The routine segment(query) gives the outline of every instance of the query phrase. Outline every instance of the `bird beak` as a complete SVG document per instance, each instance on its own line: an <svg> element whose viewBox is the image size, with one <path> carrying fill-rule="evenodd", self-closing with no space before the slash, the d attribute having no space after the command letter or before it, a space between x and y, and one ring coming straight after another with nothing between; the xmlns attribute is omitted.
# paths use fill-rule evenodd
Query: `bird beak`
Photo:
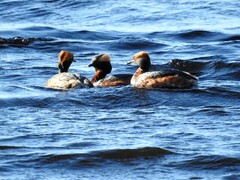
<svg viewBox="0 0 240 180"><path fill-rule="evenodd" d="M128 63L127 61L127 65L129 65L133 63L133 62L132 58Z"/></svg>
<svg viewBox="0 0 240 180"><path fill-rule="evenodd" d="M91 64L88 65L88 67L90 67L94 66L94 62L96 61L96 57L95 57L91 59Z"/></svg>
<svg viewBox="0 0 240 180"><path fill-rule="evenodd" d="M89 64L88 67L92 67L93 65L94 64Z"/></svg>

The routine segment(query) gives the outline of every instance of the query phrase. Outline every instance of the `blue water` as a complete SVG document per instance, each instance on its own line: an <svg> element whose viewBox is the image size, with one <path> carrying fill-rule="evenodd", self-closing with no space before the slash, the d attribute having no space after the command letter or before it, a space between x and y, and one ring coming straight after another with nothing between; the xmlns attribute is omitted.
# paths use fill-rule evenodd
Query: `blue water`
<svg viewBox="0 0 240 180"><path fill-rule="evenodd" d="M240 34L240 2L236 0L202 0L198 1L192 0L167 1L163 0L117 1L110 0L106 1L86 0L79 1L47 0L32 1L22 0L1 0L0 5L0 123L0 179L110 179L240 179ZM90 79L95 69L87 67L92 57L99 53L110 53L113 67L112 73L133 73L137 67L125 65L137 51L148 51L155 69L160 69L165 66L191 72L199 78L199 85L191 89L171 89L153 90L135 89L130 86L84 89L79 89L68 91L58 91L45 88L44 84L53 75L57 73L57 56L61 49L72 51L77 61L70 68L71 72L80 73Z"/></svg>

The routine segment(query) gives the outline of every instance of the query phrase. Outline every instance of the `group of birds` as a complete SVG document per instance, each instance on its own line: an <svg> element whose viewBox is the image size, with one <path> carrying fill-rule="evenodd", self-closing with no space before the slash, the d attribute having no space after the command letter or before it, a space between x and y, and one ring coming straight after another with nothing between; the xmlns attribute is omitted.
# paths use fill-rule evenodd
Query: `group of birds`
<svg viewBox="0 0 240 180"><path fill-rule="evenodd" d="M159 71L150 71L151 62L150 61L150 55L146 52L139 52L135 54L127 64L135 64L139 67L134 74L118 74L107 77L106 78L107 74L111 73L112 67L109 54L100 54L93 58L88 67L95 67L95 72L91 80L89 80L85 77L79 74L68 73L69 66L75 61L73 54L71 52L62 50L59 54L58 59L58 67L59 73L50 78L46 83L46 87L54 89L60 89L64 90L80 88L86 88L98 86L111 86L130 85L136 88L144 88L148 89L161 88L190 88L198 84L198 78L194 76L187 72L174 69L163 70Z"/></svg>

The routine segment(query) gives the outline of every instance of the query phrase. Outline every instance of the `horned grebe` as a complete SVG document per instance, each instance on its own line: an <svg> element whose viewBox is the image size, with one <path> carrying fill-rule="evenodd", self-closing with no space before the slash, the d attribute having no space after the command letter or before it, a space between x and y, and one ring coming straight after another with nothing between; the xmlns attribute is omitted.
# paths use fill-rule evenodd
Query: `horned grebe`
<svg viewBox="0 0 240 180"><path fill-rule="evenodd" d="M58 67L59 73L50 78L46 83L46 87L54 89L61 89L66 90L76 88L78 88L93 87L92 83L86 78L83 76L82 76L79 74L68 73L68 70L71 64L71 63L75 61L74 58L73 54L70 52L62 50L59 54L58 61Z"/></svg>
<svg viewBox="0 0 240 180"><path fill-rule="evenodd" d="M128 64L134 63L138 65L139 67L136 71L132 77L131 81L131 85L134 87L141 88L189 88L195 85L197 85L198 80L199 79L187 72L173 69L167 70L149 72L149 69L151 65L149 54L146 52L139 52L133 56L131 60Z"/></svg>
<svg viewBox="0 0 240 180"><path fill-rule="evenodd" d="M99 54L91 60L91 64L89 64L89 67L93 66L95 69L95 73L91 80L94 86L112 86L129 85L130 83L130 79L131 81L132 74L120 74L112 75L106 78L105 79L106 75L110 73L112 69L112 66L110 60L110 56L107 54Z"/></svg>

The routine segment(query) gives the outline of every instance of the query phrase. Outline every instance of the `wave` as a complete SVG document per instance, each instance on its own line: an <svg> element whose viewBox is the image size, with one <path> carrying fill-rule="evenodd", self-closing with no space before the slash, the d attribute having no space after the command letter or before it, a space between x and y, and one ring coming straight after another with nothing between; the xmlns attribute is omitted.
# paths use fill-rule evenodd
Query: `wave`
<svg viewBox="0 0 240 180"><path fill-rule="evenodd" d="M239 41L240 39L240 35L238 34L228 34L216 31L198 30L184 30L186 31L177 32L173 34L166 33L169 35L167 36L173 36L181 40L187 41L202 42L206 43L211 42L231 41Z"/></svg>
<svg viewBox="0 0 240 180"><path fill-rule="evenodd" d="M47 97L49 98L42 98L44 99L37 97L33 96L29 96L27 97L22 97L4 98L0 98L0 108L15 107L20 107L18 106L27 107L48 107L52 105L54 105L54 103L58 103L55 98Z"/></svg>
<svg viewBox="0 0 240 180"><path fill-rule="evenodd" d="M151 158L160 157L166 155L174 154L173 152L168 150L156 147L143 147L145 148L129 149L119 149L100 151L95 151L87 153L71 154L49 155L43 156L33 161L38 162L40 161L42 164L49 165L54 165L65 164L65 166L94 166L98 165L105 164L105 162L110 160L113 161L123 162L127 161L131 161L139 159L147 159Z"/></svg>
<svg viewBox="0 0 240 180"><path fill-rule="evenodd" d="M1 145L0 148L0 150L4 150L13 149L18 149L23 148L25 147L19 146L13 146Z"/></svg>
<svg viewBox="0 0 240 180"><path fill-rule="evenodd" d="M189 38L197 38L201 37L212 36L214 34L216 33L214 33L209 31L203 30L192 30L194 31L190 31L182 32L178 34L180 36L178 37Z"/></svg>
<svg viewBox="0 0 240 180"><path fill-rule="evenodd" d="M126 38L121 38L119 41L114 44L113 45L114 48L122 50L139 50L137 51L144 50L149 49L149 48L153 50L154 49L162 48L162 47L166 46L166 44L155 42L149 39L145 39L138 37L124 37Z"/></svg>
<svg viewBox="0 0 240 180"><path fill-rule="evenodd" d="M168 62L168 64L170 67L189 72L198 76L202 76L204 80L205 79L211 79L232 80L239 80L239 76L240 64L239 62L226 62L222 60L219 60L219 56L212 56L208 57L198 58L186 60L177 59L173 59Z"/></svg>
<svg viewBox="0 0 240 180"><path fill-rule="evenodd" d="M28 27L17 29L18 30L14 33L21 32L25 36L29 36L29 34L33 36L36 36L47 37L47 41L49 37L50 37L54 39L59 39L73 41L73 40L92 41L106 41L119 39L123 36L125 36L125 34L121 32L111 31L100 31L80 30L75 31L73 30L60 29L55 27L49 26L28 26Z"/></svg>
<svg viewBox="0 0 240 180"><path fill-rule="evenodd" d="M39 167L37 166L46 167L60 167L64 166L64 168L83 167L87 167L100 166L117 162L128 162L130 161L151 159L163 157L163 156L175 154L174 152L162 148L156 147L144 147L133 149L117 149L94 151L79 153L58 153L62 150L65 152L65 149L60 147L48 147L32 148L31 146L31 151L29 152L27 147L9 146L1 146L0 150L13 150L17 149L22 148L23 150L8 157L8 163L10 162L12 166L21 164L21 166L27 167L31 166ZM57 152L54 154L45 154L49 151L50 152ZM74 148L76 152L77 146L76 148L75 144L70 148ZM36 152L32 152L33 149L36 149ZM87 144L82 144L80 146L85 145L90 146ZM43 149L45 153L40 153ZM76 145L79 146L79 144ZM4 162L3 165L4 168Z"/></svg>
<svg viewBox="0 0 240 180"><path fill-rule="evenodd" d="M156 157L168 154L174 154L173 152L165 149L154 147L143 147L145 148L131 149L122 149L103 151L93 153L95 157L96 156L105 159L130 159L147 158Z"/></svg>
<svg viewBox="0 0 240 180"><path fill-rule="evenodd" d="M0 37L0 48L25 47L29 47L38 50L42 50L54 52L59 51L59 48L66 48L72 51L77 51L81 50L81 52L85 51L89 54L95 51L105 51L110 48L114 47L115 45L118 46L119 41L122 41L122 36L126 36L122 32L108 31L92 31L84 30L76 31L66 30L50 27L52 26L30 26L24 28L18 29L9 33L9 32L0 31L3 37Z"/></svg>
<svg viewBox="0 0 240 180"><path fill-rule="evenodd" d="M240 93L239 89L234 90L231 86L231 89L229 89L225 87L224 88L222 87L207 87L205 90L205 91L210 92L213 94L216 94L229 97L230 98L235 98L239 99L240 97Z"/></svg>
<svg viewBox="0 0 240 180"><path fill-rule="evenodd" d="M232 174L224 176L223 175L223 179L228 180L238 180L240 176L240 173L235 173L237 174Z"/></svg>
<svg viewBox="0 0 240 180"><path fill-rule="evenodd" d="M214 155L212 156L199 156L195 157L190 160L184 161L176 164L179 166L189 168L211 170L218 170L223 168L231 170L232 168L239 169L240 172L240 159L235 157L230 157Z"/></svg>
<svg viewBox="0 0 240 180"><path fill-rule="evenodd" d="M222 39L222 41L240 41L240 35L229 35L229 36Z"/></svg>
<svg viewBox="0 0 240 180"><path fill-rule="evenodd" d="M182 39L186 41L193 41L193 40L198 42L202 42L202 41L206 42L217 41L223 36L223 34L218 32L214 32L203 30L186 30L188 31L183 31L176 34L175 36L178 38Z"/></svg>
<svg viewBox="0 0 240 180"><path fill-rule="evenodd" d="M198 75L197 76L201 75L202 72L200 71L204 71L205 66L206 68L207 62L204 62L189 60L173 59L169 61L168 64L170 67L176 69L189 72L194 75Z"/></svg>

